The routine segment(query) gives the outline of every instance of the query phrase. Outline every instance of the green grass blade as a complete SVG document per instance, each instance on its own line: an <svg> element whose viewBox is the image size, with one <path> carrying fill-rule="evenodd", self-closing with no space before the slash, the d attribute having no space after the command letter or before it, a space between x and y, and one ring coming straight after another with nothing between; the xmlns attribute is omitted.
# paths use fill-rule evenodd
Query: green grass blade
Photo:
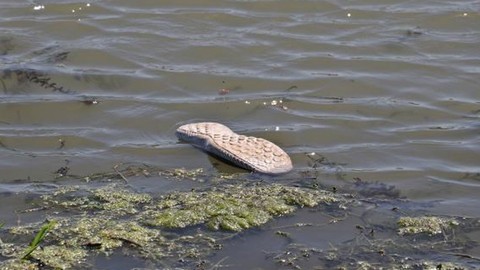
<svg viewBox="0 0 480 270"><path fill-rule="evenodd" d="M39 245L43 240L48 232L55 226L56 222L56 221L52 220L54 221L50 221L46 224L44 224L33 240L25 251L25 253L22 257L22 259L26 259Z"/></svg>

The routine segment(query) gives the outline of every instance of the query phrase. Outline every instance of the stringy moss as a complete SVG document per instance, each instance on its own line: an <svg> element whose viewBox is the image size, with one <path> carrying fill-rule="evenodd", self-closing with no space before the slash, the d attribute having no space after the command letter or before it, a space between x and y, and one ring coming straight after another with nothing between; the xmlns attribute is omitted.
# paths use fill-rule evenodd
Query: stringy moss
<svg viewBox="0 0 480 270"><path fill-rule="evenodd" d="M400 235L417 234L422 233L426 233L430 235L434 235L442 233L446 229L459 225L458 221L452 218L430 217L400 217L397 223L399 227L398 232Z"/></svg>
<svg viewBox="0 0 480 270"><path fill-rule="evenodd" d="M189 226L206 223L209 228L216 230L222 229L233 231L239 231L264 224L274 217L288 214L292 212L298 207L313 207L320 203L332 203L338 200L330 193L307 189L277 185L269 186L229 186L222 189L200 192L193 191L170 194L164 197L153 207L149 206L147 211L141 215L143 223L153 226L161 226L171 228L183 228Z"/></svg>

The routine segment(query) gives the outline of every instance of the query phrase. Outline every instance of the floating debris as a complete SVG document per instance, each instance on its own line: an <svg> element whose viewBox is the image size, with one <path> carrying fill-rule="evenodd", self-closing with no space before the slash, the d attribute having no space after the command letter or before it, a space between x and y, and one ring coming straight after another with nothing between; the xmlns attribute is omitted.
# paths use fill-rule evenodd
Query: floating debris
<svg viewBox="0 0 480 270"><path fill-rule="evenodd" d="M43 5L36 5L33 7L33 11L34 9L36 11L45 9L45 6Z"/></svg>
<svg viewBox="0 0 480 270"><path fill-rule="evenodd" d="M230 91L230 89L226 88L222 88L218 90L218 94L221 95L225 95L229 93Z"/></svg>
<svg viewBox="0 0 480 270"><path fill-rule="evenodd" d="M95 105L99 104L99 101L94 97L90 97L84 96L82 101L81 102L86 105Z"/></svg>
<svg viewBox="0 0 480 270"><path fill-rule="evenodd" d="M261 173L268 174L279 174L286 173L292 170L293 166L290 158L287 153L278 146L267 140L249 136L239 135L226 126L219 123L211 122L201 122L183 125L178 128L175 133L178 138L227 161L242 168Z"/></svg>
<svg viewBox="0 0 480 270"><path fill-rule="evenodd" d="M67 175L70 169L68 166L63 166L65 167L60 167L55 173L59 176L57 177L62 177Z"/></svg>

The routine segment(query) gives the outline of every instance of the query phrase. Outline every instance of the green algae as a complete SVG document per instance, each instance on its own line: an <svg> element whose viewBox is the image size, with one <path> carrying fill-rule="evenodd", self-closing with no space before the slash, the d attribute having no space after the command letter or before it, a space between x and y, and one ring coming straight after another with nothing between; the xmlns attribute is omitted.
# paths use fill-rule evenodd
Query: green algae
<svg viewBox="0 0 480 270"><path fill-rule="evenodd" d="M108 218L96 217L83 217L73 222L71 222L66 220L59 235L69 235L70 237L61 242L68 246L75 246L94 247L94 248L105 252L122 246L122 241L115 238L108 237L108 234L104 234L102 231L117 225L117 221L106 219Z"/></svg>
<svg viewBox="0 0 480 270"><path fill-rule="evenodd" d="M53 245L49 245L44 247L45 248L35 250L31 256L40 261L44 264L49 266L55 269L70 269L79 264L82 263L87 254L86 250L81 248L69 247Z"/></svg>
<svg viewBox="0 0 480 270"><path fill-rule="evenodd" d="M118 164L113 167L114 171L112 172L107 172L95 173L85 176L67 175L67 178L81 180L87 183L96 182L110 182L120 180L127 182L134 178L141 177L145 178L163 176L167 178L181 181L186 180L200 182L204 182L208 180L210 182L219 182L231 180L238 180L242 178L242 174L220 173L213 175L205 173L203 168L188 169L182 168L164 169L166 168L144 164ZM68 191L70 187L62 187L59 189L64 189ZM73 186L73 188L78 188L78 186Z"/></svg>
<svg viewBox="0 0 480 270"><path fill-rule="evenodd" d="M294 243L290 244L287 249L273 256L267 255L273 258L278 265L292 269L363 269L367 270L380 269L428 270L438 270L442 269L455 270L477 269L479 267L471 267L478 264L478 259L474 257L472 261L465 260L460 262L456 256L464 254L447 254L441 251L452 248L452 243L443 242L439 245L433 246L431 241L426 241L422 243L414 243L388 239L372 239L365 243L357 242L350 242L346 245L342 245L326 250L308 247ZM459 242L457 248L462 248ZM404 239L400 236L397 237ZM477 261L472 263L473 260Z"/></svg>
<svg viewBox="0 0 480 270"><path fill-rule="evenodd" d="M54 213L58 225L48 234L40 248L31 253L30 260L19 260L33 233L38 232L39 224L9 227L3 230L16 236L9 240L16 243L0 242L0 248L3 257L8 259L0 263L0 269L41 269L44 264L47 268L64 269L88 267L89 257L101 254L108 256L114 252L121 252L129 256L140 257L164 268L191 268L195 265L205 268L212 265L206 260L216 250L221 249L226 240L238 234L231 233L259 227L277 217L290 215L300 207L327 206L326 210L332 210L333 217L340 213L343 218L349 215L346 207L353 201L351 196L308 188L294 187L277 184L255 183L228 177L223 181L214 182L219 176L208 177L210 185L215 182L215 187L206 187L202 190L194 190L187 192L172 192L159 197L153 197L149 194L136 192L124 184L95 183L94 188L90 184L83 186L63 187L41 198L46 209ZM419 218L397 217L398 212L392 212L394 221L399 221L390 227L378 226L378 230L389 230L397 238L388 240L376 239L373 234L360 233L359 238L337 249L322 251L306 248L289 251L275 258L278 263L289 268L310 269L317 267L328 269L376 269L383 266L392 269L436 269L468 269L467 264L457 264L447 256L438 257L438 261L424 261L423 258L437 258L436 250L446 250L463 246L465 242L457 236L453 237L448 229L460 224L455 218L443 218L424 220L417 225L412 221ZM430 225L431 230L411 230L417 233L437 234L443 232L445 240L434 242L422 238L412 242L410 237L405 237L409 227L419 227L432 221L441 224L440 228ZM205 179L202 171L188 171L180 169L157 172L178 179ZM148 176L156 171L151 168L129 168L120 171L126 177L133 175ZM286 226L281 232L274 228L273 233L290 241L296 238ZM116 171L110 176L122 179ZM322 224L308 226L326 226L334 222ZM68 217L61 213L66 209ZM451 239L460 242L452 244ZM439 220L450 221L442 224ZM315 265L313 258L318 258Z"/></svg>
<svg viewBox="0 0 480 270"><path fill-rule="evenodd" d="M3 270L35 270L39 269L38 264L39 263L34 263L32 262L19 259L12 259L2 262L0 262L0 269Z"/></svg>
<svg viewBox="0 0 480 270"><path fill-rule="evenodd" d="M450 229L454 227L459 225L458 221L452 218L444 218L432 216L426 216L422 217L402 217L398 219L397 223L399 228L397 233L401 235L406 235L424 233L431 235L441 234L443 232L447 229Z"/></svg>
<svg viewBox="0 0 480 270"><path fill-rule="evenodd" d="M202 168L192 169L190 170L182 168L176 168L178 169L168 170L163 172L164 175L170 176L178 178L187 178L193 180L197 180L198 177L203 175L204 172Z"/></svg>
<svg viewBox="0 0 480 270"><path fill-rule="evenodd" d="M207 217L204 213L198 213L191 210L186 210L180 211L173 209L168 209L162 212L156 211L147 211L143 213L144 218L143 223L150 226L161 226L169 228L184 228L188 226L196 225L204 222Z"/></svg>
<svg viewBox="0 0 480 270"><path fill-rule="evenodd" d="M169 194L158 201L153 207L149 207L147 211L143 213L141 220L151 226L160 226L170 228L179 228L206 223L209 229L217 230L240 231L264 224L275 217L292 213L298 207L313 207L321 203L332 203L338 200L333 194L315 190L277 185L263 186L238 186L232 185L226 187L202 192L194 191Z"/></svg>
<svg viewBox="0 0 480 270"><path fill-rule="evenodd" d="M94 210L104 210L108 211L113 215L118 215L133 214L137 213L143 204L151 203L152 198L149 194L132 192L124 187L115 184L92 190L82 190L79 188L61 188L57 191L49 195L42 196L44 204L50 207L55 206L61 206L67 208L79 210L91 209Z"/></svg>
<svg viewBox="0 0 480 270"><path fill-rule="evenodd" d="M370 219L364 219L363 230L359 231L355 227L350 233L354 236L351 240L334 245L330 243L330 249L321 249L295 243L289 244L286 250L280 252L276 251L270 256L279 265L293 269L407 269L411 270L428 269L447 269L452 270L477 269L480 264L480 258L474 256L475 250L478 246L476 240L470 238L471 236L465 233L471 230L478 232L479 218L427 216L415 217L398 217L396 212L385 212L380 209L385 216L389 216L393 220L403 222L409 226L418 226L422 224L427 227L415 230L414 237L407 237L398 231L399 223L369 224ZM330 227L329 230L333 229L329 222L320 227ZM285 236L285 231L277 232L276 235ZM420 237L416 234L426 234L428 237ZM296 231L286 231L292 233L294 239ZM429 236L438 235L436 238Z"/></svg>
<svg viewBox="0 0 480 270"><path fill-rule="evenodd" d="M78 186L64 187L41 197L45 209L65 208L78 213L66 218L57 216L55 229L50 231L46 240L42 244L42 248L31 253L30 259L56 269L66 269L78 266L85 262L88 256L99 252L108 255L120 248L132 250L139 256L156 260L168 257L198 259L223 246L214 238L202 232L178 236L163 232L161 228L174 228L179 229L202 224L204 229L215 231L232 231L237 232L262 225L275 217L290 214L300 207L313 207L321 203L329 204L341 200L331 193L304 188L260 184L254 185L237 184L225 185L201 191L175 192L156 198L148 194L135 192L120 184L111 184L98 188L92 188ZM32 266L27 262L18 260L22 250L17 248L12 250L7 258L13 258L0 263L0 269L25 269ZM11 227L9 231L12 235L25 236L34 233L38 224ZM177 175L191 177L201 172L186 173L182 172Z"/></svg>
<svg viewBox="0 0 480 270"><path fill-rule="evenodd" d="M204 172L203 168L189 169L182 168L166 169L160 167L150 166L145 164L139 165L131 165L119 164L114 166L114 172L98 173L92 174L88 176L81 178L87 182L99 180L123 180L127 179L131 177L136 177L140 176L147 177L156 176L160 175L181 180L198 180L202 177L207 176Z"/></svg>
<svg viewBox="0 0 480 270"><path fill-rule="evenodd" d="M133 245L144 248L148 247L152 241L159 242L164 241L164 238L160 234L159 230L150 229L142 226L135 222L131 221L124 222L118 223L103 229L100 233L100 236L105 239L116 239L120 240L124 243Z"/></svg>
<svg viewBox="0 0 480 270"><path fill-rule="evenodd" d="M142 204L148 203L152 200L151 196L147 194L143 194L135 193L125 190L118 189L118 188L114 186L112 187L108 187L95 190L93 194L100 203L99 207L100 206L103 210L114 211L118 212L120 214L134 214L139 211L135 208Z"/></svg>
<svg viewBox="0 0 480 270"><path fill-rule="evenodd" d="M89 248L93 248L102 251L107 252L125 245L125 244L132 245L139 247L146 247L153 241L163 241L159 230L153 230L142 226L132 221L123 221L111 220L100 217L84 217L72 223L65 222L60 230L61 231L58 236L67 235L71 237L70 238L60 241L67 246L81 246Z"/></svg>
<svg viewBox="0 0 480 270"><path fill-rule="evenodd" d="M115 249L126 246L133 247L141 254L149 254L152 250L163 244L164 239L160 234L160 230L146 228L132 221L124 221L110 220L103 217L82 217L78 219L71 218L59 220L54 231L49 234L49 239L41 248L34 251L30 255L34 260L43 262L43 264L56 269L69 269L82 263L88 255L90 250L102 252L108 256ZM15 258L0 264L0 269L22 269L28 265L24 261L16 259L20 253L19 251L13 251L7 256ZM22 231L31 231L24 228ZM17 230L16 233L21 232Z"/></svg>

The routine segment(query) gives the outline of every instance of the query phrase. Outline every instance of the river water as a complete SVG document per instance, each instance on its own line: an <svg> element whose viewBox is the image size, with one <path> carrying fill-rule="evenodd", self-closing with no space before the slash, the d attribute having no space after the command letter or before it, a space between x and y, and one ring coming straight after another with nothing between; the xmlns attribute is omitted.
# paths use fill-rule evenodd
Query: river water
<svg viewBox="0 0 480 270"><path fill-rule="evenodd" d="M381 0L357 1L338 0L314 1L205 1L101 0L89 2L75 1L23 1L3 0L0 4L0 60L2 76L0 96L0 191L18 195L0 198L0 220L9 225L17 224L15 210L28 208L27 193L36 193L29 183L55 183L59 168L68 166L68 174L83 175L110 170L115 164L136 163L172 168L201 168L210 173L238 173L243 171L220 162L186 144L179 143L173 132L179 125L196 121L214 121L223 123L238 133L265 138L276 143L289 153L294 165L293 173L266 181L289 183L314 167L319 184L326 186L342 186L359 180L394 187L402 197L414 202L436 202L427 212L433 214L480 217L480 31L480 0L389 1ZM261 244L262 240L246 238L234 243L224 251L232 258L227 264L238 265L245 257L235 258L234 253L247 254L249 243ZM155 192L163 180L148 182L146 189ZM253 257L250 267L261 264L261 257ZM42 87L41 79L50 78Z"/></svg>

